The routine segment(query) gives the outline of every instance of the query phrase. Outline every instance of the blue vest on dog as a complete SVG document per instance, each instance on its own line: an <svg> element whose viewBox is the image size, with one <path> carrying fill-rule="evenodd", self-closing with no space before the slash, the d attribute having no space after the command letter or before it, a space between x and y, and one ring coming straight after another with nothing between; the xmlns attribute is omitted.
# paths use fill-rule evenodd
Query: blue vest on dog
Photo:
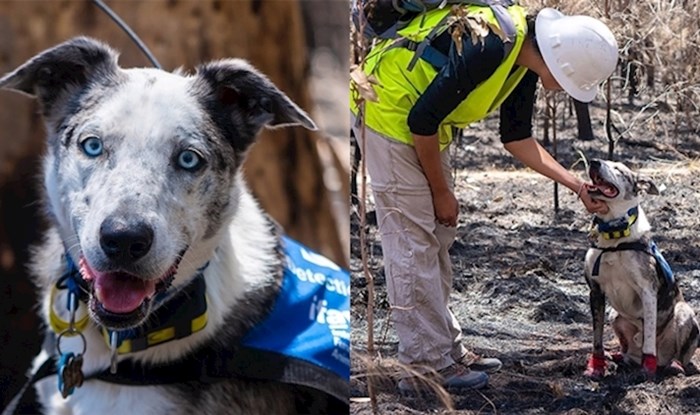
<svg viewBox="0 0 700 415"><path fill-rule="evenodd" d="M326 258L310 250L292 239L282 237L286 265L281 289L271 313L248 333L242 343L245 347L268 352L287 358L290 365L301 363L306 372L311 371L327 379L330 375L344 382L349 382L350 318L350 274ZM299 379L301 384L309 384L302 379ZM289 379L290 383L298 383L293 379Z"/></svg>

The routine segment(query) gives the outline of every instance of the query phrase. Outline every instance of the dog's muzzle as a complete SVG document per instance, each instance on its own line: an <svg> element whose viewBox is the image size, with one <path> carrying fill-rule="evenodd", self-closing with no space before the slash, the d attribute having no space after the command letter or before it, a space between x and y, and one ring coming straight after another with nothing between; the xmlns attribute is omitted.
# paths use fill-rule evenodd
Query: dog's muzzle
<svg viewBox="0 0 700 415"><path fill-rule="evenodd" d="M615 198L619 193L619 189L612 183L603 178L603 176L598 168L594 167L596 165L592 165L589 171L589 176L592 182L593 186L589 186L588 193L592 196L601 196L609 198Z"/></svg>
<svg viewBox="0 0 700 415"><path fill-rule="evenodd" d="M160 277L156 279L143 279L131 274L123 272L100 272L91 267L86 258L82 255L79 261L79 269L81 277L88 283L90 297L88 303L90 309L95 317L99 319L101 324L118 328L129 327L140 323L147 315L154 297L166 291L170 287L186 249L180 252L172 266Z"/></svg>

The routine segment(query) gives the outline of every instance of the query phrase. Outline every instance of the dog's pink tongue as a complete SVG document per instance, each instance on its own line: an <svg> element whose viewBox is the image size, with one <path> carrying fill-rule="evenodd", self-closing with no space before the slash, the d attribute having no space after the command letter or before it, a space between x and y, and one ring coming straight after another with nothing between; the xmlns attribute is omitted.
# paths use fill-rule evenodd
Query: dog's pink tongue
<svg viewBox="0 0 700 415"><path fill-rule="evenodd" d="M603 194L609 197L613 197L617 195L617 190L614 186L607 184L599 184L597 187Z"/></svg>
<svg viewBox="0 0 700 415"><path fill-rule="evenodd" d="M114 313L128 313L134 311L143 303L145 299L152 296L155 292L155 281L145 281L126 274L116 273L112 273L100 274L96 273L94 282L95 286L95 294L97 298L102 304L105 310Z"/></svg>

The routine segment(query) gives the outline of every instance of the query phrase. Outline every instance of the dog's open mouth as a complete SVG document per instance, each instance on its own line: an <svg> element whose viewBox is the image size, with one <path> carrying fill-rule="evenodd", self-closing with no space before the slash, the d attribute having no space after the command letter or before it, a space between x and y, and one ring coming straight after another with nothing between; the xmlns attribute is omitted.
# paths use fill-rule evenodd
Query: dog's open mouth
<svg viewBox="0 0 700 415"><path fill-rule="evenodd" d="M608 198L614 198L620 193L617 187L611 183L606 181L601 176L597 171L591 171L589 175L593 184L593 186L589 188L588 192L593 196L597 195L601 195Z"/></svg>
<svg viewBox="0 0 700 415"><path fill-rule="evenodd" d="M151 301L157 295L165 291L170 287L178 268L182 255L179 255L174 264L158 279L146 280L125 272L98 272L91 267L85 257L81 256L79 263L80 274L88 284L91 296L89 306L92 312L98 316L103 323L114 323L118 325L129 325L141 320L147 315Z"/></svg>

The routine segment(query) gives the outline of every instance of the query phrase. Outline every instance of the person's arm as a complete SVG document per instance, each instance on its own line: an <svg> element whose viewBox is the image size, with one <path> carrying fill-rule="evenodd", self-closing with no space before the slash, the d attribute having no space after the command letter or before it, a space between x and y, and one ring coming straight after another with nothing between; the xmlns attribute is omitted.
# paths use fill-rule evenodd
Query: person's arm
<svg viewBox="0 0 700 415"><path fill-rule="evenodd" d="M504 146L514 157L529 167L541 174L569 188L574 192L578 191L583 182L572 174L562 166L537 142L535 138L532 137L507 143Z"/></svg>
<svg viewBox="0 0 700 415"><path fill-rule="evenodd" d="M591 199L587 191L588 184L571 173L553 158L532 136L532 115L534 106L537 75L533 72L529 71L510 95L504 102L500 111L500 136L505 148L516 158L532 169L572 190L581 200L588 211L592 213L605 213L608 209L607 205L603 202Z"/></svg>
<svg viewBox="0 0 700 415"><path fill-rule="evenodd" d="M587 191L587 184L583 181L572 174L559 163L532 137L526 139L514 141L504 144L505 148L516 158L532 169L545 176L565 186L577 194L589 212L594 213L605 213L609 209L605 203L591 198Z"/></svg>
<svg viewBox="0 0 700 415"><path fill-rule="evenodd" d="M457 225L457 220L459 212L459 205L457 200L450 188L443 173L439 148L439 140L437 134L426 136L413 134L414 144L415 150L424 173L428 181L430 187L436 218L440 224L453 227Z"/></svg>

